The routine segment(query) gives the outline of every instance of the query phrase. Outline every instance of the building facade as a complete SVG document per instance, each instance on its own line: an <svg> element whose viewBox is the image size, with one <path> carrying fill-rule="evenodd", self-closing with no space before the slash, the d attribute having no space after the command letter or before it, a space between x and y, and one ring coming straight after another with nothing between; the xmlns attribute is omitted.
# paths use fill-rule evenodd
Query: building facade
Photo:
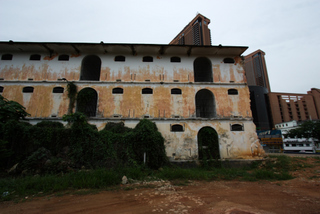
<svg viewBox="0 0 320 214"><path fill-rule="evenodd" d="M154 121L165 139L166 153L171 160L194 160L199 158L199 147L198 136L204 128L208 128L217 133L218 137L215 141L218 145L220 157L224 159L246 159L259 158L263 151L256 134L250 107L249 93L240 56L248 47L187 46L164 45L130 44L78 43L44 43L0 42L1 57L0 66L0 77L1 95L10 100L16 101L26 107L26 111L31 114L29 121L34 124L43 120L61 121L63 115L68 113L69 101L66 88L67 82L74 82L78 88L78 97L83 93L90 94L90 99L84 107L77 103L74 112L81 108L89 117L89 122L102 130L107 122L122 122L127 126L133 128L141 119L146 118Z"/></svg>
<svg viewBox="0 0 320 214"><path fill-rule="evenodd" d="M168 44L183 45L202 45L200 46L206 45L210 46L211 44L211 37L210 30L208 26L211 20L200 14L197 14L197 15L173 40Z"/></svg>
<svg viewBox="0 0 320 214"><path fill-rule="evenodd" d="M282 93L272 92L268 94L272 116L273 124L278 124L295 120L295 121L314 120L319 119L319 112L318 105L319 107L320 90L313 88L306 94Z"/></svg>

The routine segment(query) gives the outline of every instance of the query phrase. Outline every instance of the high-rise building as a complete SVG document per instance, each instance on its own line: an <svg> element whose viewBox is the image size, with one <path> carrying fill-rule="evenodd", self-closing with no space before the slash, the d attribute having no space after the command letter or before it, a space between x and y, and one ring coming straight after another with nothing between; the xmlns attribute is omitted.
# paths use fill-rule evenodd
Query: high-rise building
<svg viewBox="0 0 320 214"><path fill-rule="evenodd" d="M260 50L258 50L244 57L245 58L244 62L244 66L247 79L248 86L259 86L264 87L268 89L268 92L271 92L267 70L265 59L264 57L265 53Z"/></svg>
<svg viewBox="0 0 320 214"><path fill-rule="evenodd" d="M211 39L210 30L208 26L211 20L200 14L197 14L197 15L173 40L168 44L187 45L199 45L204 46L202 45L207 45L211 46Z"/></svg>
<svg viewBox="0 0 320 214"><path fill-rule="evenodd" d="M264 57L265 53L260 50L258 50L244 57L244 67L249 88L250 92L251 107L252 115L253 113L254 122L258 130L266 130L271 129L271 117L268 103L269 103L267 94L271 91L268 76L265 59Z"/></svg>

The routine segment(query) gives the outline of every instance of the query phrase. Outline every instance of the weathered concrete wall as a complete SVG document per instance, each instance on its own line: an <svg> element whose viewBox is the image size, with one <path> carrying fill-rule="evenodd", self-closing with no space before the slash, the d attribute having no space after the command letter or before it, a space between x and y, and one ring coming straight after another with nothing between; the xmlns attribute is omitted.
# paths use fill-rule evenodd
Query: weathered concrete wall
<svg viewBox="0 0 320 214"><path fill-rule="evenodd" d="M70 54L69 61L58 61L58 54L53 54L50 58L47 53L41 53L41 61L30 61L29 56L33 53L25 52L14 53L13 60L0 60L0 86L4 87L2 95L8 99L17 101L26 107L27 112L31 114L31 118L36 121L42 118L50 118L55 117L59 120L68 110L69 100L67 96L67 83L58 79L65 78L69 81L75 81L79 91L85 88L93 88L98 94L96 118L90 118L90 122L96 125L101 130L108 121L123 121L128 127L134 127L140 119L147 116L155 122L166 141L166 149L168 156L174 159L188 160L197 159L198 155L198 149L197 136L200 129L207 126L216 130L218 134L221 158L228 159L243 158L247 159L259 156L261 147L258 141L251 115L249 93L240 57L236 56L212 54L205 55L211 61L213 82L195 82L193 64L196 58L204 55L190 54L154 54L154 51L138 50L138 54L123 54L108 52L101 54L96 54L101 60L100 81L92 81L80 80L82 61L89 54ZM216 116L214 118L206 119L196 117L196 93L205 88L213 93L214 99ZM184 128L184 132L171 132L170 127L175 124L181 124ZM239 124L244 127L244 131L231 131L231 124ZM23 87L30 86L34 88L33 93L22 93ZM125 55L125 62L113 61L116 55ZM64 87L64 93L52 93L53 87ZM112 94L112 88L123 88L123 94ZM153 94L142 94L142 88L153 88ZM171 56L180 56L181 62L176 63L170 62ZM153 62L142 62L143 56L153 56ZM181 89L182 94L171 94L171 89L176 88ZM239 93L235 95L228 95L228 89L236 89ZM230 64L223 61L225 57L233 58L235 62ZM143 46L137 48L148 48ZM114 115L120 117L115 119Z"/></svg>

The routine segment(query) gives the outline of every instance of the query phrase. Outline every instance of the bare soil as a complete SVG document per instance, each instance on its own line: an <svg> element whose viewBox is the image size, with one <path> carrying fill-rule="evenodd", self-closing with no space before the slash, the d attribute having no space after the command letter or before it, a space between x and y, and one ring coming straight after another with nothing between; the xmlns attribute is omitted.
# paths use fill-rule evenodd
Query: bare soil
<svg viewBox="0 0 320 214"><path fill-rule="evenodd" d="M139 184L135 184L123 185L116 190L110 191L105 191L94 194L79 195L79 192L68 193L62 196L52 195L43 197L29 198L22 202L17 203L13 202L4 202L0 203L0 213L4 213L8 214L19 213L29 214L34 213L121 213L179 213L189 213L193 214L200 213L207 214L211 213L224 214L237 214L302 213L306 214L313 213L320 213L320 159L308 158L299 161L306 166L297 171L292 172L294 179L285 181L258 181L254 182L236 181L214 181L210 182L200 181L190 181L186 184L181 182L156 181Z"/></svg>

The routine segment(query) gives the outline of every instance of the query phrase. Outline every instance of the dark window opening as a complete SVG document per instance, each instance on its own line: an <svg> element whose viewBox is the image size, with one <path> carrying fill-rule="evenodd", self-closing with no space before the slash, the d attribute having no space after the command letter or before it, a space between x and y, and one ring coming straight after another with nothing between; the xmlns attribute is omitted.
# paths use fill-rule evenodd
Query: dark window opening
<svg viewBox="0 0 320 214"><path fill-rule="evenodd" d="M123 94L123 89L121 88L115 88L112 90L112 94Z"/></svg>
<svg viewBox="0 0 320 214"><path fill-rule="evenodd" d="M243 130L243 125L239 124L235 124L231 125L231 131L243 131L244 129Z"/></svg>
<svg viewBox="0 0 320 214"><path fill-rule="evenodd" d="M209 127L204 127L200 129L197 136L198 142L198 148L199 160L205 159L203 160L216 159L216 160L220 159L220 155L219 142L218 135L216 131L213 128Z"/></svg>
<svg viewBox="0 0 320 214"><path fill-rule="evenodd" d="M69 61L69 55L61 55L58 57L58 61Z"/></svg>
<svg viewBox="0 0 320 214"><path fill-rule="evenodd" d="M2 54L1 60L12 60L13 56L12 54L4 54L3 56Z"/></svg>
<svg viewBox="0 0 320 214"><path fill-rule="evenodd" d="M2 93L4 88L5 87L0 86L0 93Z"/></svg>
<svg viewBox="0 0 320 214"><path fill-rule="evenodd" d="M97 101L98 97L97 93L94 89L90 88L84 88L78 93L77 98L77 111L80 112L84 113L86 116L91 117L95 117L96 115L97 105Z"/></svg>
<svg viewBox="0 0 320 214"><path fill-rule="evenodd" d="M171 88L171 94L182 94L182 93L181 89L177 88L173 88L172 90Z"/></svg>
<svg viewBox="0 0 320 214"><path fill-rule="evenodd" d="M80 80L86 80L99 81L100 79L101 61L101 60L98 56L92 55L88 55L90 56L86 56L82 61L81 72Z"/></svg>
<svg viewBox="0 0 320 214"><path fill-rule="evenodd" d="M228 91L228 95L238 95L238 90L234 89L229 89Z"/></svg>
<svg viewBox="0 0 320 214"><path fill-rule="evenodd" d="M197 82L213 82L212 71L212 66L211 62L208 58L202 57L198 58L194 61L194 81Z"/></svg>
<svg viewBox="0 0 320 214"><path fill-rule="evenodd" d="M153 57L149 56L145 56L144 58L143 56L143 62L153 62Z"/></svg>
<svg viewBox="0 0 320 214"><path fill-rule="evenodd" d="M33 93L34 89L33 87L24 87L22 92L25 93Z"/></svg>
<svg viewBox="0 0 320 214"><path fill-rule="evenodd" d="M30 56L30 60L37 61L39 61L41 59L41 55L38 54L34 54Z"/></svg>
<svg viewBox="0 0 320 214"><path fill-rule="evenodd" d="M171 127L171 131L174 132L183 132L184 130L182 125L176 124L177 125L172 125Z"/></svg>
<svg viewBox="0 0 320 214"><path fill-rule="evenodd" d="M123 62L125 61L125 56L116 56L114 60L114 61L118 61Z"/></svg>
<svg viewBox="0 0 320 214"><path fill-rule="evenodd" d="M214 96L212 92L206 89L201 89L203 90L198 91L195 98L196 100L196 117L207 118L211 118L215 117L216 112L215 107L215 101Z"/></svg>
<svg viewBox="0 0 320 214"><path fill-rule="evenodd" d="M52 94L53 93L64 93L64 88L62 87L57 87L53 88Z"/></svg>
<svg viewBox="0 0 320 214"><path fill-rule="evenodd" d="M222 61L225 63L229 63L231 64L235 63L234 59L232 58L226 58Z"/></svg>
<svg viewBox="0 0 320 214"><path fill-rule="evenodd" d="M149 88L146 88L142 89L142 94L153 94L153 89Z"/></svg>
<svg viewBox="0 0 320 214"><path fill-rule="evenodd" d="M181 58L179 57L171 57L170 62L181 62Z"/></svg>

